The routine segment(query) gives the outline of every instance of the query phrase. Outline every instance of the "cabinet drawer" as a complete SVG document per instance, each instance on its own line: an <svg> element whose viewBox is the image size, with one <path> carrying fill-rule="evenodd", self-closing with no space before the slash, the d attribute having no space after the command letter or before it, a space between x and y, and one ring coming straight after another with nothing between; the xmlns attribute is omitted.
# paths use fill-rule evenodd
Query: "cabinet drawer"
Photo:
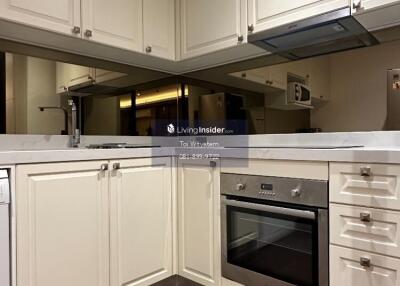
<svg viewBox="0 0 400 286"><path fill-rule="evenodd" d="M399 244L400 240L399 234L400 230L400 212L395 212L379 210L367 208L330 204L330 239L331 243L383 254L400 257L400 248ZM370 221L368 223L368 217Z"/></svg>
<svg viewBox="0 0 400 286"><path fill-rule="evenodd" d="M382 208L393 209L400 209L399 181L400 171L400 165L380 164L345 163L332 163L330 166L330 201L333 202Z"/></svg>
<svg viewBox="0 0 400 286"><path fill-rule="evenodd" d="M396 286L400 285L400 279L399 275L400 265L400 260L370 253L336 246L330 246L330 286L341 286L345 285L358 286L363 286L367 285L372 286ZM362 266L360 262L361 259L370 260L370 266Z"/></svg>

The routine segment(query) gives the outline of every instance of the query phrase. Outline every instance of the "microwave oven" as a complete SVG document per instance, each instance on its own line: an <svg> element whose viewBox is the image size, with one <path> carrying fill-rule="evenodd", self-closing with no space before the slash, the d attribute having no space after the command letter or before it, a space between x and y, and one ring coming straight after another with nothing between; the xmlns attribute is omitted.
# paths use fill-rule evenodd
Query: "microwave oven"
<svg viewBox="0 0 400 286"><path fill-rule="evenodd" d="M310 89L307 85L297 82L290 82L289 84L288 82L287 95L287 102L288 104L295 103L305 105L311 105L311 93Z"/></svg>

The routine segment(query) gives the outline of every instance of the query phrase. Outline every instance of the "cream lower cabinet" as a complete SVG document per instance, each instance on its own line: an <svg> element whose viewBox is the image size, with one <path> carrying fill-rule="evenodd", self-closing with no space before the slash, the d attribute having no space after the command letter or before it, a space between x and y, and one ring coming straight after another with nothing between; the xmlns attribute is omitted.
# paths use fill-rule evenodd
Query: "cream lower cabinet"
<svg viewBox="0 0 400 286"><path fill-rule="evenodd" d="M173 240L172 227L172 179L171 158L148 158L144 159L122 160L111 163L111 187L110 206L111 218L110 222L111 230L111 286L127 286L150 285L172 275L173 256L172 251Z"/></svg>
<svg viewBox="0 0 400 286"><path fill-rule="evenodd" d="M116 286L150 285L172 275L173 258L172 253L173 242L172 225L172 178L171 158L149 158L145 159L121 160L116 162L102 161L25 165L17 166L16 196L17 224L17 286L107 286L111 285Z"/></svg>
<svg viewBox="0 0 400 286"><path fill-rule="evenodd" d="M109 181L108 173L100 170L102 164L107 164L106 160L91 162L21 165L16 168L17 175L16 183L17 251L17 286L104 286L109 285L109 209L108 205L109 189L108 185Z"/></svg>
<svg viewBox="0 0 400 286"><path fill-rule="evenodd" d="M178 165L178 213L179 269L178 274L203 285L220 285L221 275L220 217L219 166L219 162L212 162L208 160L179 160Z"/></svg>

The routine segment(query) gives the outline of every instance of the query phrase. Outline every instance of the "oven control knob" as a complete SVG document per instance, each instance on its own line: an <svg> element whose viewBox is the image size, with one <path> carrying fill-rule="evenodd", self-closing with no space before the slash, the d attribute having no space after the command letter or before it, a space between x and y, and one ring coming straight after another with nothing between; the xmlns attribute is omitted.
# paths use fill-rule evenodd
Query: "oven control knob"
<svg viewBox="0 0 400 286"><path fill-rule="evenodd" d="M237 183L239 184L236 184L236 191L244 191L245 189L245 185L241 183Z"/></svg>
<svg viewBox="0 0 400 286"><path fill-rule="evenodd" d="M301 193L300 189L296 188L296 189L291 190L291 195L293 198L300 197Z"/></svg>

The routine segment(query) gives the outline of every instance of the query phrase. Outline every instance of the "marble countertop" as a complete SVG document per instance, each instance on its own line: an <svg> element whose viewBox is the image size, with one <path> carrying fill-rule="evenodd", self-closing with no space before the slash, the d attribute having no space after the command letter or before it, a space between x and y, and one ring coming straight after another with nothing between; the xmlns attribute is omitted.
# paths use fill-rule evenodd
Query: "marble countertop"
<svg viewBox="0 0 400 286"><path fill-rule="evenodd" d="M0 165L9 165L35 163L58 162L76 161L124 159L146 157L177 156L180 154L185 154L189 156L201 154L200 157L205 155L226 158L249 158L279 160L331 161L354 162L385 163L400 163L400 147L392 147L365 147L336 149L276 148L188 148L176 148L172 147L152 148L116 149L87 149L83 148L73 149L74 148L23 150L8 150L0 151Z"/></svg>

